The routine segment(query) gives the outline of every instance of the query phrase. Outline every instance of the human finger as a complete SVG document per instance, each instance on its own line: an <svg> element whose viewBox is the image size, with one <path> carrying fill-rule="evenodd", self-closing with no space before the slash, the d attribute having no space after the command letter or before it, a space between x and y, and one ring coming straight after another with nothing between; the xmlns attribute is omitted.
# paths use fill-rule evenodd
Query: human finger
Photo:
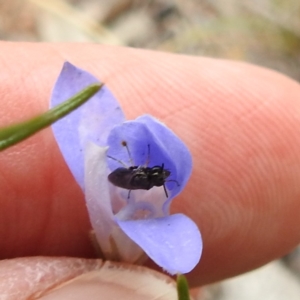
<svg viewBox="0 0 300 300"><path fill-rule="evenodd" d="M285 253L298 243L300 238L298 220L300 212L298 199L299 153L300 142L295 129L299 124L298 100L300 91L297 83L277 73L240 63L193 57L189 57L138 50L86 45L25 45L3 44L0 61L3 71L0 93L3 97L0 106L2 124L28 117L47 109L51 89L63 61L67 60L91 72L105 82L119 100L129 119L144 113L150 113L162 120L181 137L191 150L194 160L194 170L189 184L181 196L174 200L173 211L182 211L196 221L202 231L204 242L204 252L200 264L191 275L191 280L198 284L216 280L254 268ZM47 130L1 154L0 161L2 176L0 183L3 192L2 235L5 241L0 254L5 257L38 254L93 256L93 250L86 235L90 227L81 191L74 181L57 148L51 130ZM23 82L17 89L16 82Z"/></svg>

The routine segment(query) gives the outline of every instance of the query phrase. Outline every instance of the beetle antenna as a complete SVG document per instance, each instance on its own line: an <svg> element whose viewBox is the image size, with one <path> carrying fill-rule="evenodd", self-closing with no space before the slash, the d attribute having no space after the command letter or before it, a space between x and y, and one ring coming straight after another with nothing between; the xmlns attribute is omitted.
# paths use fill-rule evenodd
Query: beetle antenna
<svg viewBox="0 0 300 300"><path fill-rule="evenodd" d="M148 152L147 159L145 163L145 165L147 168L150 162L150 144L146 145L148 146Z"/></svg>
<svg viewBox="0 0 300 300"><path fill-rule="evenodd" d="M122 165L126 168L128 168L128 166L123 162L122 161L108 155L107 156L107 157L116 161Z"/></svg>

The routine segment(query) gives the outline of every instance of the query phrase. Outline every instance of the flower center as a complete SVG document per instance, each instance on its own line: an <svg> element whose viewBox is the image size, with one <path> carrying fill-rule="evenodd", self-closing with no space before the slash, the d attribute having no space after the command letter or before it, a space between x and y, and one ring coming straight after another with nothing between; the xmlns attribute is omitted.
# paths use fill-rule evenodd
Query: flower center
<svg viewBox="0 0 300 300"><path fill-rule="evenodd" d="M146 219L151 218L153 214L150 210L146 209L138 209L136 210L135 210L133 214L132 214L130 219L133 220Z"/></svg>
<svg viewBox="0 0 300 300"><path fill-rule="evenodd" d="M142 201L140 202L134 203L130 203L128 204L119 211L115 216L120 220L131 220L148 219L153 218L155 215L155 208L151 203Z"/></svg>

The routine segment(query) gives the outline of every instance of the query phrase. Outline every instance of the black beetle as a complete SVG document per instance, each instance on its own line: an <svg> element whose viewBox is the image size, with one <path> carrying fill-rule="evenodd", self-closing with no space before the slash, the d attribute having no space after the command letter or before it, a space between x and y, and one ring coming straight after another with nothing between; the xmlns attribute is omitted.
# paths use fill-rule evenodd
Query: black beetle
<svg viewBox="0 0 300 300"><path fill-rule="evenodd" d="M156 186L163 186L167 198L168 196L167 191L165 185L166 179L170 176L171 172L164 168L164 164L161 166L148 167L146 166L138 166L122 167L118 168L112 172L108 176L108 180L115 186L129 190L128 197L129 199L131 190L138 190L136 189L148 190ZM127 142L123 141L122 145L126 147L130 158L132 164L132 160L127 144ZM146 165L149 163L149 157L150 147L148 144L148 157ZM108 157L117 161L125 166L124 163L110 156Z"/></svg>
<svg viewBox="0 0 300 300"><path fill-rule="evenodd" d="M131 190L135 190L139 189L148 190L155 186L163 186L167 198L168 196L167 191L165 185L165 181L170 175L170 171L164 169L164 164L161 166L148 167L138 166L132 166L128 168L121 168L123 167L118 168L108 175L108 180L116 186L129 190L128 198L129 198Z"/></svg>

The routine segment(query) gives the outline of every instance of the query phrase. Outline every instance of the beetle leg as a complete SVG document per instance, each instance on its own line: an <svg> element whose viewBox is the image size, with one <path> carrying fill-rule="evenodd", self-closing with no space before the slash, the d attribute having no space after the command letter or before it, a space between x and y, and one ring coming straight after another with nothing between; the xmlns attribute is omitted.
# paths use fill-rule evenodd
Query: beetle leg
<svg viewBox="0 0 300 300"><path fill-rule="evenodd" d="M168 194L164 183L163 186L165 193L165 194L168 199Z"/></svg>

